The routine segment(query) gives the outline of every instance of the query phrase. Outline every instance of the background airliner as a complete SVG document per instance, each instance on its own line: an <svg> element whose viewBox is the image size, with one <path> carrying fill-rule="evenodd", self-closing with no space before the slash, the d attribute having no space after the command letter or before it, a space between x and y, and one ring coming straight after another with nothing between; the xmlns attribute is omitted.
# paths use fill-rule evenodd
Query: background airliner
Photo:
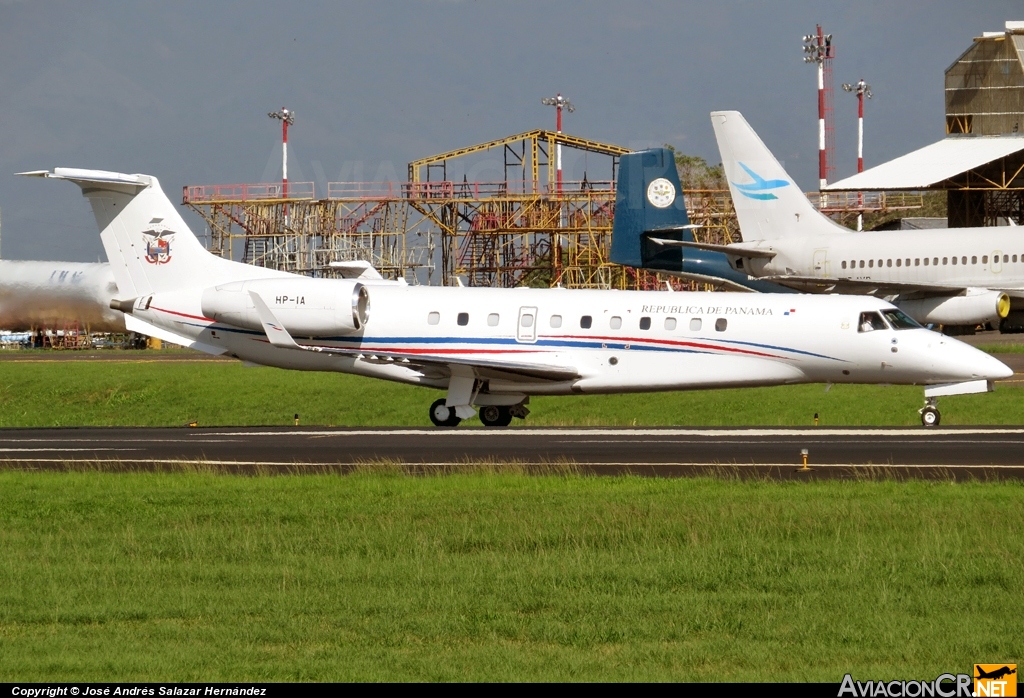
<svg viewBox="0 0 1024 698"><path fill-rule="evenodd" d="M813 382L919 384L927 386L923 422L938 424L936 396L992 390L992 381L1013 375L1003 363L967 345L924 329L890 304L875 298L768 294L636 292L588 290L415 287L376 278L320 279L255 267L214 256L204 249L161 189L155 176L59 168L23 174L71 181L81 187L92 206L120 296L110 304L124 313L127 329L214 354L227 354L252 363L293 369L348 372L448 391L431 405L428 416L437 425L453 426L479 411L483 424L500 427L526 415L529 396L611 393L775 385ZM626 155L621 159L616 216L654 230L684 209L673 159L659 150Z"/></svg>
<svg viewBox="0 0 1024 698"><path fill-rule="evenodd" d="M905 231L853 232L818 213L738 111L723 111L710 114L741 230L742 242L729 245L708 245L686 240L661 240L664 247L682 248L683 259L697 251L724 253L732 270L758 281L776 283L804 291L868 294L887 298L921 323L949 325L1000 324L1010 311L1012 299L1024 306L1024 227L994 227Z"/></svg>

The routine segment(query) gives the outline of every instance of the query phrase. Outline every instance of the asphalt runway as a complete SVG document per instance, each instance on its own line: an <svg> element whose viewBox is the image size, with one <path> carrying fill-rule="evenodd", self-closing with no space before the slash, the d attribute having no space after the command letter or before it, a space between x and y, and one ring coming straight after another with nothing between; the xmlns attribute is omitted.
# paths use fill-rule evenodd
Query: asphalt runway
<svg viewBox="0 0 1024 698"><path fill-rule="evenodd" d="M176 469L183 463L200 463L232 473L293 473L349 470L355 465L385 461L402 463L413 470L460 467L473 462L517 462L538 470L571 464L585 471L601 474L630 473L658 476L682 476L713 473L790 478L862 477L868 475L944 479L1024 479L1024 428L877 429L869 428L718 429L636 428L384 429L348 428L85 428L0 430L0 467L26 469L60 469L95 466L105 470ZM807 449L812 473L798 473L802 449Z"/></svg>

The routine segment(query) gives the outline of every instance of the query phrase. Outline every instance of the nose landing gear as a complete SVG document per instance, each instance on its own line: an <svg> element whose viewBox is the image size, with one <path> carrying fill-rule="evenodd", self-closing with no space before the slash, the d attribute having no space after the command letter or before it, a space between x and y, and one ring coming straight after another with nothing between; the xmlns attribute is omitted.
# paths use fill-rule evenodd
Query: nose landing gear
<svg viewBox="0 0 1024 698"><path fill-rule="evenodd" d="M923 426L928 427L935 427L939 425L941 416L936 404L938 400L934 397L927 397L925 406L919 410Z"/></svg>

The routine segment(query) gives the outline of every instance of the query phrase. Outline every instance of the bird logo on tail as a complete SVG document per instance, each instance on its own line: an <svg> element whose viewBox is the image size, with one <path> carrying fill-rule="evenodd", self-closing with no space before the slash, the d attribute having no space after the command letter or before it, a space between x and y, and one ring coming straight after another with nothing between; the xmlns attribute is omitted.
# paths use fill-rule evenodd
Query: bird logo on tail
<svg viewBox="0 0 1024 698"><path fill-rule="evenodd" d="M778 198L771 190L773 190L789 186L790 182L782 179L767 180L755 173L752 169L742 162L738 162L740 166L754 181L748 184L740 184L735 182L731 182L745 197L758 200L774 200Z"/></svg>

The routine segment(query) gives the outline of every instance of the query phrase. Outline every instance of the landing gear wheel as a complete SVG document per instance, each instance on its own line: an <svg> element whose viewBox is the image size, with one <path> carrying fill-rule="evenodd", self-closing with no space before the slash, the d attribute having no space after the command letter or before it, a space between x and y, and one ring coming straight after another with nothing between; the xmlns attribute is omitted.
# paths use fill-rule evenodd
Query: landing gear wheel
<svg viewBox="0 0 1024 698"><path fill-rule="evenodd" d="M492 427L504 427L510 425L512 418L512 414L510 408L506 406L496 406L491 405L481 407L479 413L480 420L485 426Z"/></svg>
<svg viewBox="0 0 1024 698"><path fill-rule="evenodd" d="M430 408L429 414L431 422L436 426L455 427L462 421L456 414L454 409L450 408L446 405L446 399L442 398L433 402Z"/></svg>
<svg viewBox="0 0 1024 698"><path fill-rule="evenodd" d="M934 427L939 425L940 421L940 412L934 405L928 405L921 410L921 416L922 424L926 427Z"/></svg>

